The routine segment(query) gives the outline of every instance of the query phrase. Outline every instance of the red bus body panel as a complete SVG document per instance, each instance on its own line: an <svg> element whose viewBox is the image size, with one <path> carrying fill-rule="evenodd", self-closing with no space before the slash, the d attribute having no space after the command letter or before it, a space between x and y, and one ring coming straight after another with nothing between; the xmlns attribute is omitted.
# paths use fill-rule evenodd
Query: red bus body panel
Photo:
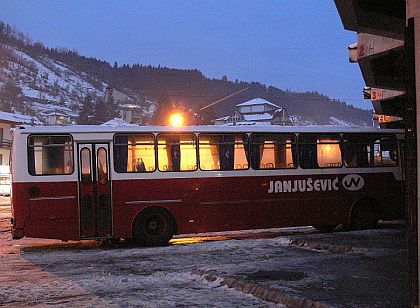
<svg viewBox="0 0 420 308"><path fill-rule="evenodd" d="M393 219L401 217L402 206L395 206L401 199L401 188L392 173L361 174L365 183L363 188L357 191L346 190L342 183L346 174L337 175L275 176L262 177L256 176L232 177L190 178L122 180L112 182L113 199L112 204L113 238L131 238L133 222L139 213L145 208L151 206L165 207L176 218L178 234L204 232L293 226L350 223L350 215L352 207L357 201L364 198L375 200L383 208L382 219ZM77 181L63 183L13 183L13 203L20 206L14 206L14 239L22 236L74 240L80 239L80 224L78 198L69 198L77 195ZM269 193L271 182L290 181L293 191ZM314 183L318 180L320 191L313 190L309 191L293 190L294 182L302 184L309 179ZM29 197L29 189L35 186L39 188L39 197ZM69 196L68 199L54 200L59 196ZM338 189L334 191L333 180Z"/></svg>
<svg viewBox="0 0 420 308"><path fill-rule="evenodd" d="M77 240L80 238L79 231L79 212L77 182L45 182L41 183L13 183L12 188L12 192L13 196L12 201L14 228L12 228L12 234L13 238L20 238L24 236L30 237L47 238L67 240ZM30 196L30 190L35 187L39 190L39 196Z"/></svg>

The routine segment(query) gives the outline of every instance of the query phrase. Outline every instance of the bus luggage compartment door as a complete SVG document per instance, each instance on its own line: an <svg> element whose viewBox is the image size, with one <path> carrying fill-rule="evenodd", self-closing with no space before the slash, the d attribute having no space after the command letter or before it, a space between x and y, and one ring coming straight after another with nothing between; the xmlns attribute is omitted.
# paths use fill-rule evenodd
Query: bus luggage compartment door
<svg viewBox="0 0 420 308"><path fill-rule="evenodd" d="M108 144L102 144L96 143L94 144L78 144L79 181L80 219L80 226L81 238L110 237L112 232L112 217L111 194L111 185L109 167L109 148Z"/></svg>

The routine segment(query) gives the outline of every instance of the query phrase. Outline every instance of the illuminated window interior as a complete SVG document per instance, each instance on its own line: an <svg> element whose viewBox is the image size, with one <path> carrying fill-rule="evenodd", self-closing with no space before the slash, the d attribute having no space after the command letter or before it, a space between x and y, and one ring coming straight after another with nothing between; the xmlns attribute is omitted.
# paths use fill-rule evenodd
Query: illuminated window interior
<svg viewBox="0 0 420 308"><path fill-rule="evenodd" d="M321 168L336 167L341 167L342 165L341 156L341 152L339 143L339 139L317 139L317 160L318 164Z"/></svg>
<svg viewBox="0 0 420 308"><path fill-rule="evenodd" d="M246 140L246 135L234 135L222 134L218 135L214 134L210 135L201 134L199 138L199 144L200 168L203 170L233 170L248 169L248 161L244 144L244 140Z"/></svg>
<svg viewBox="0 0 420 308"><path fill-rule="evenodd" d="M220 166L218 146L214 140L213 136L207 136L203 135L203 136L200 135L199 153L200 161L200 168L203 170L220 170Z"/></svg>
<svg viewBox="0 0 420 308"><path fill-rule="evenodd" d="M114 151L114 158L115 170L118 172L135 172L137 173L152 172L156 169L155 160L155 148L154 135L150 134L119 134L115 136Z"/></svg>
<svg viewBox="0 0 420 308"><path fill-rule="evenodd" d="M246 155L243 139L243 136L235 136L235 144L234 157L235 169L248 169L248 161Z"/></svg>
<svg viewBox="0 0 420 308"><path fill-rule="evenodd" d="M155 157L154 142L153 135L137 135L129 138L128 149L128 157L127 172L151 172L155 170Z"/></svg>
<svg viewBox="0 0 420 308"><path fill-rule="evenodd" d="M160 171L193 171L197 169L196 147L194 135L162 134L158 136L158 167Z"/></svg>
<svg viewBox="0 0 420 308"><path fill-rule="evenodd" d="M292 147L295 137L290 135L283 135L280 134L276 135L253 135L252 140L252 153L253 169L269 169L292 168L296 166L293 160Z"/></svg>

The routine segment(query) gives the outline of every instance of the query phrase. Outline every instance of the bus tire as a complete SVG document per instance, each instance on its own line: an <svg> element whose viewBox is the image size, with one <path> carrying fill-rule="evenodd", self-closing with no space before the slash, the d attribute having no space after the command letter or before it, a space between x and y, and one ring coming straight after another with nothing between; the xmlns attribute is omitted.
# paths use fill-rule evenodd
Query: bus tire
<svg viewBox="0 0 420 308"><path fill-rule="evenodd" d="M352 210L351 217L351 228L354 230L372 229L376 227L380 217L380 209L376 202L369 200L365 199L357 202L354 206Z"/></svg>
<svg viewBox="0 0 420 308"><path fill-rule="evenodd" d="M334 231L337 227L339 225L335 224L331 224L333 225L314 225L313 227L322 233L330 233Z"/></svg>
<svg viewBox="0 0 420 308"><path fill-rule="evenodd" d="M153 207L154 208L148 208L139 214L135 220L133 226L133 240L134 242L143 246L166 246L176 231L176 225L175 221L173 217L166 209Z"/></svg>

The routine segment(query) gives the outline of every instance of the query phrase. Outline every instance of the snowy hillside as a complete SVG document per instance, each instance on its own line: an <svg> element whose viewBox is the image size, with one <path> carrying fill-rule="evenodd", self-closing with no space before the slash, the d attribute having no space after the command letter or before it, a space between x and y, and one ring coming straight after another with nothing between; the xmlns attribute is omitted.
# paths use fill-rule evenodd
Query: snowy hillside
<svg viewBox="0 0 420 308"><path fill-rule="evenodd" d="M58 110L77 113L80 108L85 97L89 94L94 97L103 97L107 84L91 77L84 72L76 72L66 66L65 64L57 62L45 57L34 58L23 52L18 50L14 47L2 44L2 50L7 50L6 65L0 66L0 87L8 79L21 88L24 97L23 99L26 106L38 115L42 115L49 111Z"/></svg>

